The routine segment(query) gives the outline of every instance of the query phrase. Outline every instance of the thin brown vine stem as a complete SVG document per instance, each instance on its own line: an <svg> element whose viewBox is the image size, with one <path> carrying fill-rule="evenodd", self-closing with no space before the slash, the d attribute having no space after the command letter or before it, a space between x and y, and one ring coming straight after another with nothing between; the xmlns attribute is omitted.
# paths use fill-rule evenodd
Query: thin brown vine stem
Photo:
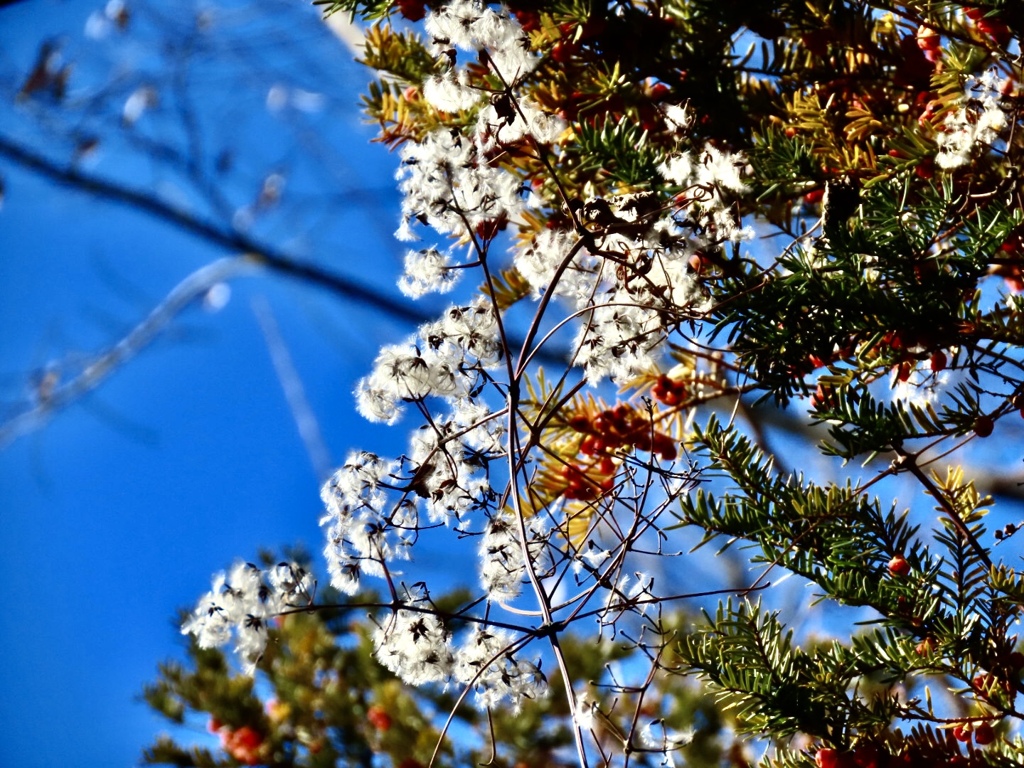
<svg viewBox="0 0 1024 768"><path fill-rule="evenodd" d="M771 587L771 582L766 584L746 587L741 589L725 588L700 592L680 593L670 595L646 598L627 598L627 602L619 603L611 603L607 606L600 609L595 609L577 614L573 617L574 621L599 615L607 610L616 609L625 609L635 605L653 605L662 603L730 595L745 596L751 592L762 591Z"/></svg>
<svg viewBox="0 0 1024 768"><path fill-rule="evenodd" d="M619 534L620 543L615 547L618 551L603 573L583 562L590 574L595 580L592 586L572 599L558 606L559 609L565 608L574 603L578 603L576 607L564 621L567 624L577 621L582 611L600 589L608 589L618 597L625 601L623 605L629 606L635 603L619 589L619 574L625 566L625 557L631 552L633 543L651 527L652 523L645 520L646 525L643 530L639 530L640 515L635 513L629 531ZM590 615L599 615L609 610L609 604L603 608L595 610Z"/></svg>
<svg viewBox="0 0 1024 768"><path fill-rule="evenodd" d="M480 764L486 768L495 764L497 756L497 746L492 713L488 707L487 716L488 731L490 739L491 751L490 756L484 763Z"/></svg>
<svg viewBox="0 0 1024 768"><path fill-rule="evenodd" d="M742 368L734 362L724 359L725 353L729 351L727 347L720 348L699 342L695 337L685 337L689 347L669 341L668 346L673 350L677 350L681 353L690 354L709 363L715 364L733 373L738 374L742 372ZM684 319L692 321L696 318L683 315Z"/></svg>
<svg viewBox="0 0 1024 768"><path fill-rule="evenodd" d="M521 377L534 353L528 353L535 337L539 331L539 327L544 314L553 296L562 275L582 248L585 242L584 238L579 238L559 264L540 300L532 318L517 359L514 376L517 378ZM547 334L538 346L538 350L547 339Z"/></svg>
<svg viewBox="0 0 1024 768"><path fill-rule="evenodd" d="M636 749L632 744L634 734L640 717L645 695L652 684L665 647L660 647L654 659L651 659L651 667L643 684L639 688L636 702L631 719L628 733L624 734L625 740L623 745L625 754L624 768L628 768L630 757ZM666 752L668 746L666 736Z"/></svg>
<svg viewBox="0 0 1024 768"><path fill-rule="evenodd" d="M508 394L508 457L510 493L526 572L542 613L543 629L553 629L554 623L549 599L540 581L530 555L529 542L518 484L519 470L516 457L522 455L516 418L519 402L519 390L518 381L510 381L510 390ZM571 714L573 735L581 768L589 768L585 746L577 712L578 705L571 676L558 639L558 631L549 631L548 639L566 690L566 698Z"/></svg>
<svg viewBox="0 0 1024 768"><path fill-rule="evenodd" d="M511 346L505 328L501 312L498 310L499 304L492 274L487 262L489 241L479 242L465 212L461 207L455 206L454 209L457 213L464 226L472 248L477 255L477 259L483 272L487 289L487 296L491 303L506 364L510 387L518 387L518 380L515 378L510 353ZM446 169L446 177L453 202L456 198L455 189L451 177Z"/></svg>
<svg viewBox="0 0 1024 768"><path fill-rule="evenodd" d="M563 204L566 209L576 231L582 230L582 226L573 208L569 203L569 197L558 175L548 159L542 146L532 134L528 132L529 137L537 151L537 158L543 166L556 186ZM494 64L493 60L488 55L487 66L501 82L504 90L524 123L529 125L529 121L523 111L519 101L513 93L512 87Z"/></svg>
<svg viewBox="0 0 1024 768"><path fill-rule="evenodd" d="M534 638L527 636L510 644L482 664L471 680L466 683L455 702L449 710L445 723L440 732L427 768L433 768L439 754L446 735L451 726L456 714L475 684L485 672L489 669L492 664L506 654L511 654L524 647Z"/></svg>
<svg viewBox="0 0 1024 768"><path fill-rule="evenodd" d="M650 309L645 305L633 302L605 302L600 304L591 304L569 313L544 335L541 341L520 365L520 372L524 371L526 366L530 363L535 355L539 355L543 349L544 344L560 330L576 319L592 313L596 309L601 308L616 307ZM691 321L700 320L697 316L687 316L682 312L677 313ZM574 365L579 353L578 347L569 366ZM664 339L655 343L652 347L662 343ZM654 336L654 331L649 334Z"/></svg>
<svg viewBox="0 0 1024 768"><path fill-rule="evenodd" d="M536 628L490 618L470 615L460 612L451 613L439 610L435 607L425 607L403 602L396 597L395 601L388 602L323 603L292 607L275 615L281 616L322 611L362 609L367 610L384 610L393 612L404 611L437 617L445 621L460 621L481 626L504 629L534 638L541 634ZM480 600L475 600L471 605L479 604Z"/></svg>
<svg viewBox="0 0 1024 768"><path fill-rule="evenodd" d="M567 380L568 376L568 366L560 376L559 381L540 408L541 418L536 424L530 424L523 413L519 414L531 429L531 434L538 434L547 429L552 419L559 414L587 383L585 377L571 386L569 390L561 395L556 403L552 403L552 397L559 392Z"/></svg>

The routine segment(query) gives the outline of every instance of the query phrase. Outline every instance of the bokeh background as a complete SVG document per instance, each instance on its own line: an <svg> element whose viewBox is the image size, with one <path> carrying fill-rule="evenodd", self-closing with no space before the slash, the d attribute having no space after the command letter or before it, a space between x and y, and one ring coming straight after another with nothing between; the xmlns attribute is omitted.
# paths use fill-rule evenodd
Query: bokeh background
<svg viewBox="0 0 1024 768"><path fill-rule="evenodd" d="M396 158L376 144L357 107L368 77L347 45L321 21L318 10L304 2L216 3L164 0L107 4L93 0L30 0L0 7L0 336L0 633L0 766L130 766L163 724L137 698L160 660L181 654L175 614L209 588L211 574L264 548L297 543L319 553L319 475L353 446L399 451L402 433L367 429L352 408L351 391L384 340L405 337L413 325L387 310L403 251L390 236L397 224ZM340 290L266 269L252 269L188 303L130 361L116 365L93 392L67 398L67 407L46 409L52 390L80 379L196 269L244 250L197 231L197 225L329 272L340 285L367 286L384 305L374 308ZM301 437L270 354L287 352L293 371L283 381L301 384L324 445ZM258 318L278 329L269 341Z"/></svg>
<svg viewBox="0 0 1024 768"><path fill-rule="evenodd" d="M447 300L425 298L413 308L394 286L404 251L391 235L398 224L397 158L372 140L358 103L371 74L354 61L353 29L340 22L328 26L307 0L0 0L0 598L0 768L131 766L164 724L138 698L162 659L182 655L176 615L208 589L212 574L265 548L302 544L319 560L320 480L354 446L394 456L404 449L408 429L373 428L355 414L351 392L381 346L411 334L417 315L432 316ZM1002 496L996 525L1021 520L1020 424L1014 420L967 457L984 488ZM782 463L814 475L837 472L837 463L820 455L798 405L787 415L766 410L758 415ZM741 559L717 559L708 557L660 575L700 589L748 577ZM825 606L813 614L797 613L799 635L828 633L832 615L847 633L852 610ZM448 552L435 550L431 586L436 590L474 576ZM917 505L930 524L930 505L909 476L878 485L884 498ZM814 594L792 578L771 597L789 608L806 605ZM277 266L238 268L243 253L257 253ZM231 279L205 280L210 264L218 264ZM208 738L201 723L193 723L196 739ZM137 330L155 331L140 344Z"/></svg>

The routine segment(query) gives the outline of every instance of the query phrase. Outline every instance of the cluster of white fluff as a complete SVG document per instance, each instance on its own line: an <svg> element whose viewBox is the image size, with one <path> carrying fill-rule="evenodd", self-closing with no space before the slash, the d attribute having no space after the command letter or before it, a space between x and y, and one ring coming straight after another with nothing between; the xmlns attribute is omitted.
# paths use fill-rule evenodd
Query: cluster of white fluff
<svg viewBox="0 0 1024 768"><path fill-rule="evenodd" d="M410 608L394 611L378 626L373 637L376 657L380 663L411 685L444 682L450 677L455 660L450 633L442 620L434 611L422 591L407 591L403 603Z"/></svg>
<svg viewBox="0 0 1024 768"><path fill-rule="evenodd" d="M546 694L547 682L537 665L532 662L520 659L514 654L514 641L510 632L496 629L486 629L476 626L463 641L456 656L452 672L455 680L474 689L477 704L482 708L493 708L506 700L510 702L514 711L518 711L524 699L536 699Z"/></svg>
<svg viewBox="0 0 1024 768"><path fill-rule="evenodd" d="M712 202L719 199L717 190L706 197L707 222L698 230L681 226L673 209L642 212L635 200L593 201L590 205L601 208L603 221L612 221L606 228L595 228L586 247L582 247L579 236L567 230L546 230L535 237L529 246L515 253L515 267L537 292L550 291L568 301L572 315L578 316L574 363L585 368L588 380L595 384L608 377L621 384L654 367L654 353L678 324L705 311L704 300L689 260L701 250L738 237L731 210Z"/></svg>
<svg viewBox="0 0 1024 768"><path fill-rule="evenodd" d="M578 208L578 219L591 235L584 240L571 229L545 229L514 254L515 268L539 296L546 291L567 301L573 316L579 318L574 363L584 367L592 384L609 377L621 384L654 367L653 354L679 323L706 310L690 259L702 251L752 238L750 227L741 227L737 215L728 202L728 196L746 192L747 163L743 155L727 153L709 145L698 152L677 150L658 167L663 181L681 190L671 204L663 207L654 195L627 195L607 200L591 199ZM693 119L684 108L671 107L667 111L667 122L684 138Z"/></svg>
<svg viewBox="0 0 1024 768"><path fill-rule="evenodd" d="M998 140L999 134L1008 124L1007 115L1003 108L998 75L993 69L978 78L974 78L969 84L967 92L968 100L958 109L947 116L936 138L939 150L934 159L939 168L950 170L967 165L975 152L985 149Z"/></svg>
<svg viewBox="0 0 1024 768"><path fill-rule="evenodd" d="M526 566L518 523L514 515L504 510L490 519L478 549L481 566L481 582L490 599L499 603L511 601L520 594L526 575ZM526 547L529 552L532 567L537 571L544 572L551 544L549 530L540 516L533 516L525 522Z"/></svg>
<svg viewBox="0 0 1024 768"><path fill-rule="evenodd" d="M638 730L637 739L641 750L654 753L661 756L660 765L672 768L680 764L679 750L693 741L693 732L689 730L679 730L668 728L663 720L648 721Z"/></svg>
<svg viewBox="0 0 1024 768"><path fill-rule="evenodd" d="M516 711L524 699L533 699L545 694L546 680L535 663L515 657L515 641L510 632L473 626L456 645L446 624L436 613L422 591L408 591L403 602L405 607L390 613L374 632L373 639L376 657L383 665L409 684L416 685L453 682L470 687L475 691L476 703L483 708L490 708L508 701Z"/></svg>
<svg viewBox="0 0 1024 768"><path fill-rule="evenodd" d="M435 248L427 248L416 251L411 250L406 253L404 264L404 272L397 285L405 296L416 299L430 292L445 293L449 291L455 286L459 270L452 269L452 260L449 254L442 253Z"/></svg>
<svg viewBox="0 0 1024 768"><path fill-rule="evenodd" d="M284 611L311 605L315 591L315 581L305 570L294 564L282 563L266 571L251 563L237 563L229 573L220 573L215 576L211 591L202 597L194 611L182 626L182 634L193 634L201 648L221 647L235 637L235 650L247 671L251 672L265 650L270 622Z"/></svg>
<svg viewBox="0 0 1024 768"><path fill-rule="evenodd" d="M433 53L448 64L443 73L428 78L423 85L423 97L439 111L452 113L472 109L488 98L488 91L472 84L469 70L458 63L459 51L474 53L477 61L486 64L503 85L514 86L537 66L540 58L530 51L529 40L518 23L505 11L496 11L472 0L456 0L448 5L438 9L427 17L425 26Z"/></svg>
<svg viewBox="0 0 1024 768"><path fill-rule="evenodd" d="M409 559L424 518L463 531L483 527L478 549L481 582L489 600L513 609L524 584L555 572L553 562L575 560L577 580L585 564L590 578L613 555L593 544L569 558L540 513L520 521L506 497L492 486L489 461L508 456L514 436L508 433L511 382L496 374L509 346L491 298L483 296L452 307L405 342L384 346L356 390L358 412L372 421L393 424L407 407L419 411L426 424L414 431L407 454L394 462L367 452L353 452L322 488L326 557L332 586L350 596L360 589L363 577L386 577L396 601L372 638L378 660L409 684L452 683L472 687L479 705L487 708L507 700L516 708L523 700L544 695L547 684L536 663L520 659L529 638L482 624L456 637L424 592L396 585L394 563ZM512 264L538 297L556 298L569 308L560 322L576 324L574 364L584 368L589 381L626 380L652 367L659 347L678 325L702 312L704 300L690 262L702 250L747 238L725 196L746 191L743 158L708 147L696 153L679 150L660 165L661 180L680 191L671 204L650 195L580 201L573 228L544 230L514 252ZM528 205L542 208L547 204L524 190L518 177L495 161L508 146L518 143L543 154L569 134L565 120L545 112L518 91L539 60L514 17L473 0L457 0L432 11L425 24L432 48L449 66L423 83L423 98L441 113L470 113L462 128L441 128L403 146L398 180L403 199L399 238L414 239L414 227L425 226L469 251L470 262L433 246L408 252L399 286L411 298L452 289L456 274L487 261L490 242L498 230L521 217ZM207 646L220 646L232 638L250 670L265 646L267 621L282 611L312 599L308 576L285 566L266 574L251 566L238 566L227 576L221 575L184 628ZM641 576L632 587L621 579L608 592L607 613L613 617L634 608L641 614L652 583ZM684 136L693 119L683 108L667 109L668 125ZM648 742L673 749L678 739L665 734Z"/></svg>
<svg viewBox="0 0 1024 768"><path fill-rule="evenodd" d="M478 386L482 370L492 368L500 361L502 348L498 334L497 318L486 300L481 297L468 305L450 307L439 320L421 326L416 337L401 344L385 346L376 358L372 372L357 384L356 397L358 411L368 420L392 424L401 416L403 403L433 397L457 401L469 398Z"/></svg>
<svg viewBox="0 0 1024 768"><path fill-rule="evenodd" d="M511 173L488 164L471 138L464 136L456 129L438 129L426 137L421 143L406 143L401 152L401 166L397 175L403 197L402 208L403 222L397 234L400 239L410 240L415 238L412 228L414 221L426 224L441 235L450 235L467 240L477 235L477 230L494 222L515 216L522 207L519 182Z"/></svg>
<svg viewBox="0 0 1024 768"><path fill-rule="evenodd" d="M359 588L361 575L382 576L389 563L401 559L408 559L418 520L415 505L404 495L396 502L390 490L398 468L397 463L384 461L374 454L367 452L353 452L322 488L320 493L327 511L320 524L325 528L327 543L324 551L332 586L346 594L354 594Z"/></svg>
<svg viewBox="0 0 1024 768"><path fill-rule="evenodd" d="M403 147L398 177L403 195L402 222L396 236L404 240L415 240L414 224L419 223L466 243L490 229L515 218L523 209L522 192L518 178L488 161L502 146L529 138L540 145L554 142L566 130L565 120L543 111L527 99L513 96L514 89L537 65L541 58L531 50L527 35L506 10L495 10L473 0L457 0L428 14L425 26L432 52L447 64L441 73L427 78L422 87L423 98L442 113L478 112L475 130L440 129L419 142L410 142ZM450 288L454 280L454 260L433 248L409 254L400 287L412 297ZM459 57L469 51L472 63L483 67L490 77L484 84Z"/></svg>
<svg viewBox="0 0 1024 768"><path fill-rule="evenodd" d="M725 193L740 195L750 190L743 178L747 172L747 164L743 155L724 152L711 145L706 145L699 153L683 152L674 154L659 166L659 171L665 180L685 189L687 214L695 218L704 231L706 240L717 243L747 240L753 236L751 228L741 227L725 198Z"/></svg>

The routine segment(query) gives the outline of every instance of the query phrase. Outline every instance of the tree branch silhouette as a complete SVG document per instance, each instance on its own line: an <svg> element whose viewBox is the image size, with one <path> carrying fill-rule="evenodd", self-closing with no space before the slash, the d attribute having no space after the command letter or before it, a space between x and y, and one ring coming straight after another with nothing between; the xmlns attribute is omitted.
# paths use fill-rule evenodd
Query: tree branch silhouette
<svg viewBox="0 0 1024 768"><path fill-rule="evenodd" d="M15 439L40 427L57 412L65 408L96 388L156 338L181 311L203 297L213 286L239 275L251 266L251 260L244 255L219 259L195 271L178 284L153 310L122 339L94 357L80 372L65 383L60 383L58 376L44 376L36 390L36 397L33 405L0 424L0 449Z"/></svg>
<svg viewBox="0 0 1024 768"><path fill-rule="evenodd" d="M383 292L307 260L299 259L230 227L201 218L181 207L141 189L131 187L81 170L72 163L59 163L0 134L0 156L58 185L147 214L211 244L244 255L220 259L199 269L187 277L141 322L122 339L98 354L82 372L63 384L47 379L37 387L35 402L0 424L0 448L43 425L56 413L95 389L119 367L137 354L181 311L217 283L235 277L255 265L326 290L343 299L379 311L396 320L417 324L429 321L433 316L426 307L394 301ZM543 349L541 357L550 362L564 362L564 354Z"/></svg>
<svg viewBox="0 0 1024 768"><path fill-rule="evenodd" d="M419 307L396 302L383 293L352 278L335 273L313 262L294 257L234 229L202 219L186 210L143 190L130 187L83 171L71 164L60 164L0 134L0 156L59 185L71 188L109 202L127 206L161 220L212 244L229 250L246 254L248 259L273 271L329 290L344 298L383 312L396 319L417 323L428 321L433 315Z"/></svg>

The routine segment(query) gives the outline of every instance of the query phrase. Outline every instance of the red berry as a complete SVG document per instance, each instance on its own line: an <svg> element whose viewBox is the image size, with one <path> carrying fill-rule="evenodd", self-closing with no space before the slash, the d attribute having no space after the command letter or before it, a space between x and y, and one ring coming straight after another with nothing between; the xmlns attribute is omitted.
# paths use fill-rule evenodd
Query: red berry
<svg viewBox="0 0 1024 768"><path fill-rule="evenodd" d="M554 44L551 50L551 56L553 60L559 63L568 63L577 52L581 49L578 43L568 42L564 40L560 40Z"/></svg>
<svg viewBox="0 0 1024 768"><path fill-rule="evenodd" d="M694 253L688 259L689 265L693 271L699 275L703 274L710 263L709 260L700 253Z"/></svg>
<svg viewBox="0 0 1024 768"><path fill-rule="evenodd" d="M423 0L396 0L395 4L403 17L408 20L414 22L422 20L425 15L426 6Z"/></svg>
<svg viewBox="0 0 1024 768"><path fill-rule="evenodd" d="M999 247L1000 252L1011 256L1019 254L1024 244L1020 238L1020 236L1012 236L1001 244Z"/></svg>
<svg viewBox="0 0 1024 768"><path fill-rule="evenodd" d="M479 222L476 226L475 230L477 235L481 240L488 241L494 238L498 233L506 228L508 222L503 217L496 219L486 219Z"/></svg>
<svg viewBox="0 0 1024 768"><path fill-rule="evenodd" d="M932 353L929 364L933 373L937 373L945 369L947 362L947 356L941 351L937 351Z"/></svg>
<svg viewBox="0 0 1024 768"><path fill-rule="evenodd" d="M662 459L666 461L672 461L676 458L678 454L675 442L667 435L660 433L655 433L653 450L661 455Z"/></svg>
<svg viewBox="0 0 1024 768"><path fill-rule="evenodd" d="M804 195L804 203L808 205L812 205L820 203L822 201L824 194L824 188L818 188L820 189L815 189L808 192Z"/></svg>
<svg viewBox="0 0 1024 768"><path fill-rule="evenodd" d="M853 764L858 768L878 768L879 762L883 759L878 747L872 744L862 744L857 746L853 753Z"/></svg>
<svg viewBox="0 0 1024 768"><path fill-rule="evenodd" d="M563 492L565 498L571 500L587 500L594 499L597 495L597 489L594 483L590 481L581 469L573 465L565 465L562 470L562 476L567 480L567 485Z"/></svg>
<svg viewBox="0 0 1024 768"><path fill-rule="evenodd" d="M909 562L901 555L896 555L888 562L888 571L894 576L902 577L908 574L911 569Z"/></svg>
<svg viewBox="0 0 1024 768"><path fill-rule="evenodd" d="M991 724L987 721L981 723L974 728L974 739L977 744L982 745L990 744L995 738L994 730Z"/></svg>
<svg viewBox="0 0 1024 768"><path fill-rule="evenodd" d="M992 434L994 427L994 423L991 417L983 415L977 418L974 423L973 428L974 433L979 437L984 438L989 436Z"/></svg>
<svg viewBox="0 0 1024 768"><path fill-rule="evenodd" d="M897 367L897 379L901 382L905 382L909 380L914 366L910 361L902 361Z"/></svg>
<svg viewBox="0 0 1024 768"><path fill-rule="evenodd" d="M587 416L580 414L572 417L567 420L567 425L575 431L583 433L589 433L591 430L591 425L590 420Z"/></svg>
<svg viewBox="0 0 1024 768"><path fill-rule="evenodd" d="M1012 691L1009 681L1005 681L1000 678L989 673L984 672L975 676L972 682L974 689L984 698L988 699L1000 689L1008 693Z"/></svg>
<svg viewBox="0 0 1024 768"><path fill-rule="evenodd" d="M516 18L525 32L530 32L540 28L541 24L541 20L539 15L536 11L530 10L517 10L513 12Z"/></svg>
<svg viewBox="0 0 1024 768"><path fill-rule="evenodd" d="M658 82L651 87L649 96L652 100L657 101L663 100L665 98L671 93L670 87L664 83Z"/></svg>
<svg viewBox="0 0 1024 768"><path fill-rule="evenodd" d="M829 748L823 748L818 751L815 756L816 765L819 768L857 768L856 758L854 754L850 752L842 752Z"/></svg>
<svg viewBox="0 0 1024 768"><path fill-rule="evenodd" d="M968 725L959 725L953 728L953 735L958 741L965 742L970 742L972 737L972 728Z"/></svg>
<svg viewBox="0 0 1024 768"><path fill-rule="evenodd" d="M380 705L372 705L367 712L367 719L372 726L377 730L383 732L389 730L392 724L392 720L389 714Z"/></svg>
<svg viewBox="0 0 1024 768"><path fill-rule="evenodd" d="M917 46L923 51L937 51L940 47L940 35L933 29L924 25L920 25L917 30L916 35Z"/></svg>
<svg viewBox="0 0 1024 768"><path fill-rule="evenodd" d="M1007 25L1002 21L996 18L977 18L976 23L977 30L994 41L1001 47L1006 47L1012 37L1012 35Z"/></svg>
<svg viewBox="0 0 1024 768"><path fill-rule="evenodd" d="M835 749L828 748L824 748L819 750L815 756L815 763L818 768L838 768L839 762L838 754Z"/></svg>
<svg viewBox="0 0 1024 768"><path fill-rule="evenodd" d="M903 348L903 341L898 331L889 331L882 337L882 344L888 345L892 350L899 350Z"/></svg>
<svg viewBox="0 0 1024 768"><path fill-rule="evenodd" d="M811 397L810 403L812 408L816 409L824 409L828 404L829 394L825 387L821 384L818 385L815 392Z"/></svg>
<svg viewBox="0 0 1024 768"><path fill-rule="evenodd" d="M653 451L652 439L649 433L639 433L632 438L632 445L637 449L643 451Z"/></svg>
<svg viewBox="0 0 1024 768"><path fill-rule="evenodd" d="M681 382L675 380L665 374L661 374L652 389L652 394L658 401L671 406L676 405L682 400L685 393L685 385Z"/></svg>
<svg viewBox="0 0 1024 768"><path fill-rule="evenodd" d="M235 760L250 765L258 765L261 761L260 749L263 743L263 736L258 732L248 726L244 726L234 731L221 730L221 736L223 747Z"/></svg>

